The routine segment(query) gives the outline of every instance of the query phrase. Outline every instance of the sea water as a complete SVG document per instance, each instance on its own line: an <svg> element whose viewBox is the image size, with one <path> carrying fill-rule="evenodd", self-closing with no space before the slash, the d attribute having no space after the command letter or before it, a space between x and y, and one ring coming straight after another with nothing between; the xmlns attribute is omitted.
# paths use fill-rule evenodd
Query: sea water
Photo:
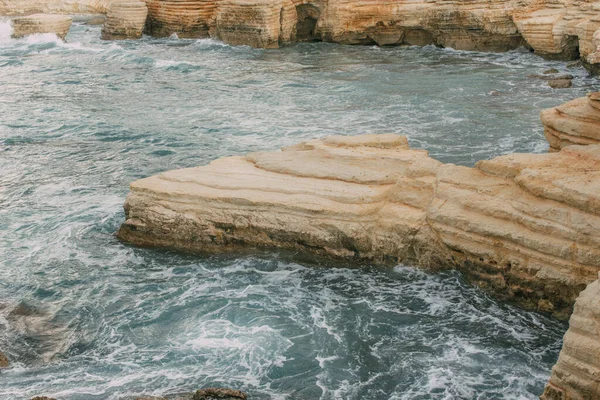
<svg viewBox="0 0 600 400"><path fill-rule="evenodd" d="M256 399L533 399L542 392L561 346L566 324L500 302L468 284L457 272L429 273L410 266L339 265L294 254L259 251L211 256L193 256L126 246L113 236L124 218L122 206L131 181L170 169L203 165L215 158L280 147L331 134L394 133L408 135L411 147L426 149L440 161L472 166L475 161L513 152L547 152L538 112L600 88L581 67L567 70L575 76L573 88L553 91L543 80L527 77L552 67L567 71L564 63L545 61L523 49L500 54L465 52L429 47L356 47L322 43L299 44L275 50L234 47L213 40L143 39L138 41L102 42L99 27L74 24L65 44L52 35L38 35L18 40L10 39L10 25L0 22L0 350L11 358L12 368L0 371L0 399L24 399L41 394L69 400L120 399L139 394L154 395L187 392L211 385L241 389Z"/></svg>

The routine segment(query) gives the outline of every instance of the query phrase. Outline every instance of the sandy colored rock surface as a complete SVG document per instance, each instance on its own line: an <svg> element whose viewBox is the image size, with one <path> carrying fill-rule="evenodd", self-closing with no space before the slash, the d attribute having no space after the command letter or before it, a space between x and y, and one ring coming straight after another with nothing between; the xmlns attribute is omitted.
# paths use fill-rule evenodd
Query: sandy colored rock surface
<svg viewBox="0 0 600 400"><path fill-rule="evenodd" d="M121 39L137 39L141 37L143 32L148 11L146 4L142 1L120 0L112 3L108 12L107 17L102 30L102 39L108 40Z"/></svg>
<svg viewBox="0 0 600 400"><path fill-rule="evenodd" d="M72 22L72 18L64 15L48 14L34 14L29 16L13 18L12 25L13 31L12 36L18 38L34 34L45 33L53 33L64 40L70 28Z"/></svg>
<svg viewBox="0 0 600 400"><path fill-rule="evenodd" d="M113 0L23 0L0 0L0 15L6 15L10 16L19 15L27 15L36 13L59 14L103 14L107 12L109 6Z"/></svg>
<svg viewBox="0 0 600 400"><path fill-rule="evenodd" d="M364 135L352 137L337 136L306 142L275 152L251 153L244 157L230 157L217 160L206 166L172 171L134 182L125 204L126 220L119 231L119 238L138 245L167 248L191 252L227 251L244 247L283 248L352 260L399 263L407 262L435 268L447 267L458 268L475 282L502 297L514 299L527 307L551 312L566 318L578 293L598 275L600 262L600 146L574 146L552 154L517 154L480 162L473 168L445 165L429 157L426 151L409 149L405 138L397 135Z"/></svg>
<svg viewBox="0 0 600 400"><path fill-rule="evenodd" d="M573 313L570 319L570 327L564 337L563 346L557 363L552 370L552 374L541 400L559 400L600 399L600 281L594 281L579 296L575 304Z"/></svg>
<svg viewBox="0 0 600 400"><path fill-rule="evenodd" d="M202 38L209 37L209 28L215 26L217 0L145 0L148 8L148 16L146 24L146 32L154 36L161 37L169 36L176 33L180 38Z"/></svg>
<svg viewBox="0 0 600 400"><path fill-rule="evenodd" d="M574 145L600 144L600 92L590 94L586 97L579 98L553 108L547 109L541 112L541 119L545 129L544 133L550 145L550 151L557 151L567 146Z"/></svg>

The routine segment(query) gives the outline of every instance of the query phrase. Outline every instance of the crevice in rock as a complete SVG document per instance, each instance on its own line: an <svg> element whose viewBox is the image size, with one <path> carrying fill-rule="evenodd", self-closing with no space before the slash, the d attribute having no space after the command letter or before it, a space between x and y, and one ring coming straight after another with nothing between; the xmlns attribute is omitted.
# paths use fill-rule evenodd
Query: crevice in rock
<svg viewBox="0 0 600 400"><path fill-rule="evenodd" d="M320 33L317 30L317 24L320 14L320 10L315 6L311 4L301 4L296 7L297 16L296 35L296 40L299 42L313 42L322 40Z"/></svg>

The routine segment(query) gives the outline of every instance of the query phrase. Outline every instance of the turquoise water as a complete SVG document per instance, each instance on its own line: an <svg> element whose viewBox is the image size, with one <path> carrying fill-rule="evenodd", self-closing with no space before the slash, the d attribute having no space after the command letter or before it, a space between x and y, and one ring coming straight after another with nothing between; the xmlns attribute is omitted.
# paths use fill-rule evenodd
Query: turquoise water
<svg viewBox="0 0 600 400"><path fill-rule="evenodd" d="M576 76L574 88L556 91L527 76L552 67L565 70L564 64L545 61L523 50L500 54L458 52L446 49L354 47L315 43L270 50L231 47L211 40L145 39L134 42L100 42L98 28L75 23L65 44L48 34L19 40L8 39L6 24L0 26L0 350L12 359L13 368L0 371L0 399L24 399L40 393L64 399L119 399L138 394L169 394L217 385L241 389L258 399L533 399L541 393L560 348L566 324L500 303L465 283L459 273L427 273L408 266L389 267L330 265L320 260L305 261L299 255L263 252L199 257L128 247L116 241L114 233L123 219L122 207L130 181L170 169L200 165L218 157L280 147L328 134L405 133L413 147L424 148L439 160L471 166L477 160L513 152L545 152L547 148L538 116L539 111L600 88L581 68L568 71Z"/></svg>

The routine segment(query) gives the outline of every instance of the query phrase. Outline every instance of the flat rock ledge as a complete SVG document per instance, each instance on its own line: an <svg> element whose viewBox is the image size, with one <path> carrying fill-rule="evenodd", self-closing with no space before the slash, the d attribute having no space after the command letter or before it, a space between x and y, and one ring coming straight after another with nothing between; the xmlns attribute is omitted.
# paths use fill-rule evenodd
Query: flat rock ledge
<svg viewBox="0 0 600 400"><path fill-rule="evenodd" d="M591 93L586 97L579 98L553 108L547 109L541 112L541 119L544 126L544 133L550 145L550 151L557 151L567 146L574 145L600 144L600 92Z"/></svg>
<svg viewBox="0 0 600 400"><path fill-rule="evenodd" d="M444 164L429 157L425 150L410 150L405 136L389 135L336 136L306 142L274 152L260 152L215 160L207 166L170 171L133 182L125 204L126 219L118 233L120 239L137 245L191 252L229 251L246 247L296 250L346 260L389 263L415 263L425 267L459 269L472 281L505 299L511 299L528 308L549 312L566 320L577 296L600 272L600 146L570 146L556 153L540 154L514 154L478 162L474 168Z"/></svg>
<svg viewBox="0 0 600 400"><path fill-rule="evenodd" d="M550 380L540 400L600 399L600 281L595 281L582 292L575 303L574 311L570 319L570 327L564 337L563 344L558 361L553 368Z"/></svg>
<svg viewBox="0 0 600 400"><path fill-rule="evenodd" d="M12 19L13 37L18 38L30 35L44 33L53 33L63 40L64 40L70 28L72 21L71 16L51 14L34 14L27 16L14 18Z"/></svg>
<svg viewBox="0 0 600 400"><path fill-rule="evenodd" d="M111 4L104 23L101 35L102 39L107 40L114 40L137 39L141 38L145 26L148 9L146 5L143 1L127 0L116 1Z"/></svg>

